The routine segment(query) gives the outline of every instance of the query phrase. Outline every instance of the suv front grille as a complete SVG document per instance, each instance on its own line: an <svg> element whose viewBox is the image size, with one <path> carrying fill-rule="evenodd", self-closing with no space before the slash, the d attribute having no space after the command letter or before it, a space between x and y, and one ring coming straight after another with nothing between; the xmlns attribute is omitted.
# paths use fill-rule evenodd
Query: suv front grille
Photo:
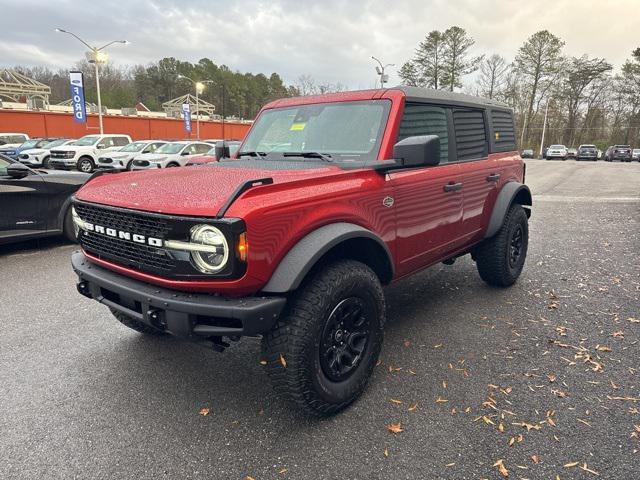
<svg viewBox="0 0 640 480"><path fill-rule="evenodd" d="M53 159L60 159L73 158L74 154L74 152L70 151L62 151L52 150L50 153L50 157Z"/></svg>
<svg viewBox="0 0 640 480"><path fill-rule="evenodd" d="M84 220L94 224L151 237L164 239L171 229L171 225L167 221L140 213L136 213L132 211L123 212L94 206L81 203L76 203L75 207L77 214Z"/></svg>
<svg viewBox="0 0 640 480"><path fill-rule="evenodd" d="M116 258L121 264L141 270L152 271L160 273L170 273L175 267L175 261L168 256L166 251L158 248L138 244L109 237L91 232L84 232L80 238L80 243L86 251L99 257Z"/></svg>

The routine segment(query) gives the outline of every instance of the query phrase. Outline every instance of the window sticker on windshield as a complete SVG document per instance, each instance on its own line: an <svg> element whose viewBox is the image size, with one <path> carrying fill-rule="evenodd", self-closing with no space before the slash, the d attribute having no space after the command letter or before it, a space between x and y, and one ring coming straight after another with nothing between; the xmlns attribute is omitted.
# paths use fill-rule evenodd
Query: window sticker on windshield
<svg viewBox="0 0 640 480"><path fill-rule="evenodd" d="M290 131L301 131L305 129L306 123L293 123L290 128Z"/></svg>

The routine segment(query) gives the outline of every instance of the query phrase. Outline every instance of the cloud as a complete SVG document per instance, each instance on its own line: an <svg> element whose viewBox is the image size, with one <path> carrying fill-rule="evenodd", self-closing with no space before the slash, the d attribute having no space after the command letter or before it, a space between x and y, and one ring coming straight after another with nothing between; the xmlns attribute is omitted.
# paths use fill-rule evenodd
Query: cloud
<svg viewBox="0 0 640 480"><path fill-rule="evenodd" d="M345 84L352 88L370 88L376 80L371 54L399 67L411 57L418 42L431 30L457 25L465 28L476 39L475 53L499 53L511 60L528 36L541 29L547 29L566 40L566 54L600 56L619 66L639 44L630 33L636 29L636 0L615 0L604 3L594 0L542 0L526 2L507 0L365 0L361 1L327 0L320 2L309 0L245 0L233 2L219 1L137 0L67 1L5 0L3 7L3 38L0 42L0 65L45 65L56 68L69 67L84 55L84 47L72 37L53 32L55 27L67 28L98 46L115 39L128 39L132 45L109 47L112 61L119 64L147 63L168 56L195 62L205 57L236 70L281 74L289 84L302 74L310 74L319 81ZM391 83L398 81L391 68Z"/></svg>

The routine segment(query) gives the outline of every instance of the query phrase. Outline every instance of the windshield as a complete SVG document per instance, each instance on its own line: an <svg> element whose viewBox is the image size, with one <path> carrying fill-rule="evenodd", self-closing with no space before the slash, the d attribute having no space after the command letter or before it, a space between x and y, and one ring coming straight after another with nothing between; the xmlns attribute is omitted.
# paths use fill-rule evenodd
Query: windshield
<svg viewBox="0 0 640 480"><path fill-rule="evenodd" d="M30 149L36 147L37 145L41 140L37 139L33 139L25 142L19 147L22 149Z"/></svg>
<svg viewBox="0 0 640 480"><path fill-rule="evenodd" d="M176 154L180 152L185 146L187 144L183 143L168 143L158 148L154 153L159 154Z"/></svg>
<svg viewBox="0 0 640 480"><path fill-rule="evenodd" d="M596 149L595 145L582 145L578 148L587 149Z"/></svg>
<svg viewBox="0 0 640 480"><path fill-rule="evenodd" d="M78 146L89 146L94 144L98 142L101 137L96 135L87 135L72 143L71 145Z"/></svg>
<svg viewBox="0 0 640 480"><path fill-rule="evenodd" d="M563 145L552 145L548 148L555 149L562 149L567 148Z"/></svg>
<svg viewBox="0 0 640 480"><path fill-rule="evenodd" d="M147 144L146 142L133 142L120 149L121 152L137 152L142 150Z"/></svg>
<svg viewBox="0 0 640 480"><path fill-rule="evenodd" d="M628 145L616 145L615 148L621 148L628 149L631 147Z"/></svg>
<svg viewBox="0 0 640 480"><path fill-rule="evenodd" d="M50 149L64 144L69 141L66 139L58 139L60 140L55 140L47 143L42 146L43 149Z"/></svg>
<svg viewBox="0 0 640 480"><path fill-rule="evenodd" d="M265 152L269 158L278 159L283 157L277 153L316 152L329 155L336 161L376 159L390 106L387 100L367 101L323 103L267 110L262 113L252 128L243 146L243 152Z"/></svg>

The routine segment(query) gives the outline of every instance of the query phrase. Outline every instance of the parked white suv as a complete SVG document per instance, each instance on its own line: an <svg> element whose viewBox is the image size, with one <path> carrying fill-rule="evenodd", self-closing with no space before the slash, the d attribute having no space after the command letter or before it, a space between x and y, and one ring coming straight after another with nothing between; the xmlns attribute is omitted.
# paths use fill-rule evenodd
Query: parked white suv
<svg viewBox="0 0 640 480"><path fill-rule="evenodd" d="M20 133L0 133L0 146L7 148L13 148L18 147L31 138L28 135Z"/></svg>
<svg viewBox="0 0 640 480"><path fill-rule="evenodd" d="M56 148L51 150L50 159L50 166L63 169L76 168L80 171L88 173L92 172L95 168L98 156L106 152L117 150L132 142L129 135L114 135L110 134L100 135L93 134L87 135L74 142L62 147Z"/></svg>
<svg viewBox="0 0 640 480"><path fill-rule="evenodd" d="M559 158L563 160L566 160L568 156L568 150L566 146L562 145L551 145L548 149L546 153L546 159Z"/></svg>
<svg viewBox="0 0 640 480"><path fill-rule="evenodd" d="M67 145L75 141L74 139L56 139L42 145L38 148L34 148L23 150L18 154L18 160L22 163L34 167L38 167L49 168L50 150L59 147Z"/></svg>
<svg viewBox="0 0 640 480"><path fill-rule="evenodd" d="M153 153L160 147L166 144L166 141L156 141L146 140L144 141L137 141L129 144L119 150L103 154L98 157L96 168L107 170L131 170L132 160L136 157L142 154Z"/></svg>
<svg viewBox="0 0 640 480"><path fill-rule="evenodd" d="M211 149L211 145L203 142L185 141L181 142L173 142L167 143L159 148L152 154L142 154L135 157L132 163L131 170L137 170L163 168L185 166L190 157L204 154Z"/></svg>

